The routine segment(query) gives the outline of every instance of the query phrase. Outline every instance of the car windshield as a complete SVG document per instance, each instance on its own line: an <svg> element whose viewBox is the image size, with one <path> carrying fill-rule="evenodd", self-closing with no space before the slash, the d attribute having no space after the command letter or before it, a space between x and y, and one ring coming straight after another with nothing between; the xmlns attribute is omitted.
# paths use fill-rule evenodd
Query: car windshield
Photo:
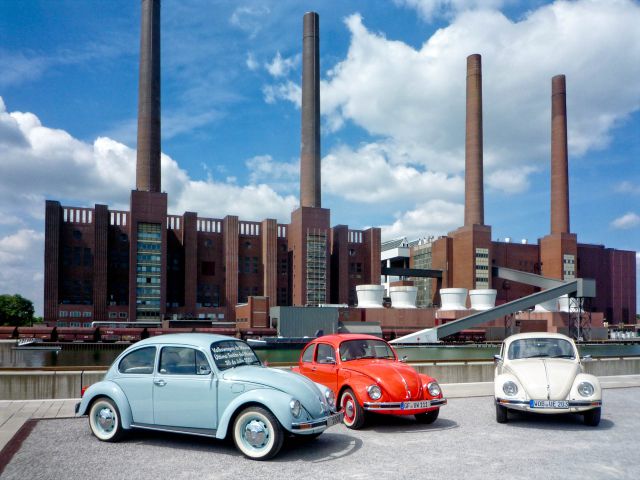
<svg viewBox="0 0 640 480"><path fill-rule="evenodd" d="M569 341L559 338L528 338L526 339L516 340L511 343L508 350L508 358L513 360L516 359L539 358L558 358L575 359L575 350L573 346Z"/></svg>
<svg viewBox="0 0 640 480"><path fill-rule="evenodd" d="M260 361L249 345L244 342L237 340L226 340L216 342L211 345L211 351L216 365L219 370L224 370L245 365L261 365Z"/></svg>
<svg viewBox="0 0 640 480"><path fill-rule="evenodd" d="M385 342L381 340L362 339L358 340L348 340L340 344L339 352L342 361L347 361L365 358L395 359L396 358L390 346Z"/></svg>

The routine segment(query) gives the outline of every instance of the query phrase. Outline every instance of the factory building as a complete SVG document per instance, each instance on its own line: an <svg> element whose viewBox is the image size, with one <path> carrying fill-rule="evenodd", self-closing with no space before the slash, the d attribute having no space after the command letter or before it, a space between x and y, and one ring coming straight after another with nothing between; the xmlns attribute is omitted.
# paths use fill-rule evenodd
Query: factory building
<svg viewBox="0 0 640 480"><path fill-rule="evenodd" d="M44 320L50 326L88 326L92 321L155 322L166 320L199 320L208 325L235 322L237 308L253 297L267 298L269 306L311 306L330 303L355 304L355 285L378 283L380 278L380 229L353 230L344 225L330 227L330 210L321 207L320 161L319 19L317 13L307 13L303 19L303 48L301 170L300 207L292 213L290 224L282 224L273 219L246 221L231 215L220 218L205 218L192 211L177 215L168 213L168 197L161 187L160 160L161 147L160 66L160 0L142 0L137 153L135 188L131 193L129 211L112 210L106 205L87 207L64 206L53 200L47 201L45 211L45 259Z"/></svg>

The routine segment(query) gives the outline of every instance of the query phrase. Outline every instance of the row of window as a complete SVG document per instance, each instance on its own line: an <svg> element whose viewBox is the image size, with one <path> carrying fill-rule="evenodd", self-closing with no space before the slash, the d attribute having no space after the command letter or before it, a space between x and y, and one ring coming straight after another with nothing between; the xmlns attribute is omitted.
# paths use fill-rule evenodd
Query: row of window
<svg viewBox="0 0 640 480"><path fill-rule="evenodd" d="M92 312L90 311L82 311L84 312L76 311L68 311L62 310L60 311L59 312L59 317L71 317L75 318L79 317L83 317L87 318L92 317Z"/></svg>

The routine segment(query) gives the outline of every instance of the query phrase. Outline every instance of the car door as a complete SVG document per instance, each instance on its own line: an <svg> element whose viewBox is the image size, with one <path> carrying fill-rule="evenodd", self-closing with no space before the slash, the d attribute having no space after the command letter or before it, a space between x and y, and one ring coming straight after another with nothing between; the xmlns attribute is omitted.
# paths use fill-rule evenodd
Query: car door
<svg viewBox="0 0 640 480"><path fill-rule="evenodd" d="M314 375L314 381L322 384L330 388L335 392L337 388L337 370L335 349L332 345L323 343L318 343L316 350L315 360L311 368Z"/></svg>
<svg viewBox="0 0 640 480"><path fill-rule="evenodd" d="M119 361L117 374L112 379L123 391L129 403L131 410L134 423L142 423L149 424L153 423L153 405L152 401L153 379L153 374L156 356L156 346L149 346L136 349L127 354Z"/></svg>
<svg viewBox="0 0 640 480"><path fill-rule="evenodd" d="M315 377L315 370L311 369L313 368L314 355L316 344L311 342L305 349L302 354L301 359L299 363L299 369L301 374L306 376L314 381L317 381Z"/></svg>
<svg viewBox="0 0 640 480"><path fill-rule="evenodd" d="M205 354L198 349L182 346L163 346L160 352L157 371L153 380L153 404L154 424L163 426L213 429L217 428L217 382Z"/></svg>

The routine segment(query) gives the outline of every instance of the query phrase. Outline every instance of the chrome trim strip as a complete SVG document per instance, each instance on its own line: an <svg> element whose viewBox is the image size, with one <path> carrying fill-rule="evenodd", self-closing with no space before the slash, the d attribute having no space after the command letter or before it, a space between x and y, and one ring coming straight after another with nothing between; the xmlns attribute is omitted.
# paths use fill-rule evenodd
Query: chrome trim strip
<svg viewBox="0 0 640 480"><path fill-rule="evenodd" d="M581 407L590 406L597 407L602 405L602 400L569 400L568 403L569 408L574 407ZM513 400L498 398L495 399L497 405L517 405L530 406L530 400Z"/></svg>
<svg viewBox="0 0 640 480"><path fill-rule="evenodd" d="M132 423L130 428L136 428L148 430L160 431L172 433L181 433L199 436L216 438L216 430L214 429L193 428L189 427L177 427L157 425L137 423Z"/></svg>

